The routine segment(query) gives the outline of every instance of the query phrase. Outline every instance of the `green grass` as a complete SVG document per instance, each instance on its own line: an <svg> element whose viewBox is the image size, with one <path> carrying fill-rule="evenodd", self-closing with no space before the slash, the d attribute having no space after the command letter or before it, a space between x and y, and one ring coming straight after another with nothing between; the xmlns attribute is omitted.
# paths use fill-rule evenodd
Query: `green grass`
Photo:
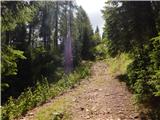
<svg viewBox="0 0 160 120"><path fill-rule="evenodd" d="M68 89L71 88L82 79L89 75L90 75L90 70L91 62L87 62L85 63L84 63L75 69L71 74L67 75L63 75L61 79L57 82L53 84L48 84L48 82L45 78L44 82L40 83L37 83L36 87L34 89L30 88L29 88L18 97L18 99L13 99L11 96L10 98L6 104L1 108L2 110L2 120L11 120L20 116L23 114L24 114L29 110L46 102L46 101L59 95ZM49 109L48 111L50 111L50 109L48 108ZM54 118L57 119L59 118ZM47 112L49 113L51 112Z"/></svg>
<svg viewBox="0 0 160 120"><path fill-rule="evenodd" d="M48 106L46 106L40 109L39 110L36 115L35 115L33 119L36 120L63 120L61 119L66 120L70 119L69 116L68 110L67 112L66 109L68 105L70 100L68 99L62 98L60 99L59 99L55 101Z"/></svg>
<svg viewBox="0 0 160 120"><path fill-rule="evenodd" d="M130 59L129 55L124 53L122 54L121 54L118 56L114 58L109 57L106 59L105 60L105 61L109 67L109 72L108 70L109 74L113 75L116 74L125 74L127 71L127 67L132 61L132 59Z"/></svg>

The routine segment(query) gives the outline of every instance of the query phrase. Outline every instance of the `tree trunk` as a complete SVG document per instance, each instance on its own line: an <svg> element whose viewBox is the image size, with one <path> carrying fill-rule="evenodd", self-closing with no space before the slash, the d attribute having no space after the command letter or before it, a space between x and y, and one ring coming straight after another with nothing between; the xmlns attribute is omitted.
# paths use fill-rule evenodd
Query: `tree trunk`
<svg viewBox="0 0 160 120"><path fill-rule="evenodd" d="M28 42L28 46L31 46L32 48L31 44L32 46L31 42L32 34L32 26L30 22L29 27L29 35Z"/></svg>
<svg viewBox="0 0 160 120"><path fill-rule="evenodd" d="M69 1L69 8L67 20L67 34L66 39L64 43L65 50L64 48L65 51L64 52L65 65L64 63L65 67L64 65L65 69L65 73L68 74L73 70L73 61L72 48L72 44L71 29L71 16L72 12L71 7L71 1Z"/></svg>
<svg viewBox="0 0 160 120"><path fill-rule="evenodd" d="M56 19L55 24L55 28L54 41L54 49L57 50L58 46L57 48L58 44L58 17L59 9L58 0L56 3L56 16L55 21Z"/></svg>

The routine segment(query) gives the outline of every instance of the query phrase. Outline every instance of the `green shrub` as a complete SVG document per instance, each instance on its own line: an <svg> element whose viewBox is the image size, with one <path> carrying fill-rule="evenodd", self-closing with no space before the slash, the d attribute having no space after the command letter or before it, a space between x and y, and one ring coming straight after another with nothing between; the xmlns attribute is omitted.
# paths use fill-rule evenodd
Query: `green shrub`
<svg viewBox="0 0 160 120"><path fill-rule="evenodd" d="M4 78L8 76L15 75L17 75L18 70L17 67L17 61L20 59L26 59L26 57L22 54L25 52L18 50L17 50L10 46L3 46L2 49L1 53L2 57L2 63L0 64L1 66L2 84L1 85L2 90L3 90L8 87L9 87L8 83L6 82L9 82L4 79Z"/></svg>
<svg viewBox="0 0 160 120"><path fill-rule="evenodd" d="M155 88L155 91L152 93L156 96L160 96L160 34L159 36L152 39L153 50L149 53L149 55L151 59L151 64L150 66L152 67L151 71L152 69L151 79L149 83L151 85L152 85L153 88Z"/></svg>
<svg viewBox="0 0 160 120"><path fill-rule="evenodd" d="M91 49L91 53L92 52L94 57L99 60L105 59L107 57L108 53L107 44L106 46L107 42L106 44L107 40L105 39L103 39L100 43L93 48Z"/></svg>
<svg viewBox="0 0 160 120"><path fill-rule="evenodd" d="M150 45L145 45L141 48L138 49L134 54L134 59L132 63L128 66L128 75L129 81L128 79L127 83L133 90L135 94L137 101L142 102L148 102L152 99L158 97L156 96L160 96L160 36L157 37L152 39L151 38Z"/></svg>

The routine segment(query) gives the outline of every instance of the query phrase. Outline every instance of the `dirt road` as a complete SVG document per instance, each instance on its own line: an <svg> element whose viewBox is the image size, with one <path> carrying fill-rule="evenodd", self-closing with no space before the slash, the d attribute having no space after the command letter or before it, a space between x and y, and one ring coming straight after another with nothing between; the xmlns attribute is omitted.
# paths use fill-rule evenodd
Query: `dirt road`
<svg viewBox="0 0 160 120"><path fill-rule="evenodd" d="M91 67L92 72L91 76L87 79L82 81L78 86L73 89L67 91L67 92L51 101L50 102L31 111L24 117L21 119L26 120L39 120L37 119L43 120L44 116L44 120L46 119L43 114L41 117L36 117L42 113L46 115L48 114L47 111L48 108L52 109L51 105L52 106L56 106L54 104L58 101L62 101L63 99L63 104L59 104L59 107L64 108L68 112L70 117L67 119L78 120L140 120L139 114L136 109L136 107L133 103L132 95L127 89L125 85L125 83L121 82L114 77L116 76L113 76L109 75L107 69L108 71L107 65L103 62L97 62Z"/></svg>

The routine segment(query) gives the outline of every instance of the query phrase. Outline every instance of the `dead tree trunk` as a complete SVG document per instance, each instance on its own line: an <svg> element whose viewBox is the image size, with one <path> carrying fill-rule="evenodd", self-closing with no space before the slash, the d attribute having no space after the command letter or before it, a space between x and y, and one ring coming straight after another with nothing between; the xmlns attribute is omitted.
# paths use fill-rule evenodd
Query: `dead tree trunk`
<svg viewBox="0 0 160 120"><path fill-rule="evenodd" d="M69 6L69 7L67 19L67 34L66 39L64 43L64 65L65 73L68 74L72 71L73 67L73 61L72 48L72 44L71 29L71 16L72 12L71 7L71 1L68 2Z"/></svg>
<svg viewBox="0 0 160 120"><path fill-rule="evenodd" d="M57 50L58 46L57 48L58 44L58 19L59 15L58 17L59 11L59 3L58 2L60 1L56 1L56 10L55 23L55 27L54 40L54 49Z"/></svg>

